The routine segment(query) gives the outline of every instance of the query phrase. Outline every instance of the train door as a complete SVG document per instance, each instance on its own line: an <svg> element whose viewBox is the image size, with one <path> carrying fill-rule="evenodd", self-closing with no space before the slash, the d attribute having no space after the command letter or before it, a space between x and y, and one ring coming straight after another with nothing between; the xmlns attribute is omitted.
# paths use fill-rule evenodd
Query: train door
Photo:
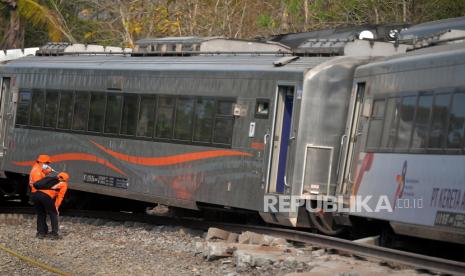
<svg viewBox="0 0 465 276"><path fill-rule="evenodd" d="M0 148L1 146L0 153L0 158L3 157L4 153L5 145L6 127L5 116L4 117L5 112L4 111L6 104L3 100L8 96L10 87L10 78L3 78L1 79L0 102Z"/></svg>
<svg viewBox="0 0 465 276"><path fill-rule="evenodd" d="M362 112L364 100L365 88L365 83L358 83L357 85L355 97L353 99L350 110L351 118L349 125L349 133L344 138L349 137L346 148L346 152L343 164L342 180L343 184L339 187L341 187L340 193L345 194L351 191L355 180L354 178L355 174L356 166L358 159L358 154L360 150L361 142L360 138L363 134L363 130L367 122L367 118L363 116Z"/></svg>
<svg viewBox="0 0 465 276"><path fill-rule="evenodd" d="M294 99L294 95L295 87L287 85L279 85L277 91L275 106L274 122L271 139L271 145L270 160L268 172L268 192L273 193L283 193L286 185L287 185L286 180L287 155L289 146Z"/></svg>

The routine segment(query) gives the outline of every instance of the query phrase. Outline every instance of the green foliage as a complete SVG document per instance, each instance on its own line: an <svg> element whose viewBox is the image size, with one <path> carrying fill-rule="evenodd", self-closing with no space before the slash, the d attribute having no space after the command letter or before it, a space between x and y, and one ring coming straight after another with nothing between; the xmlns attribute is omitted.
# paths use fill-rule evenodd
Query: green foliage
<svg viewBox="0 0 465 276"><path fill-rule="evenodd" d="M257 25L260 27L268 28L272 27L273 23L271 16L267 15L259 15L257 19Z"/></svg>
<svg viewBox="0 0 465 276"><path fill-rule="evenodd" d="M434 1L417 1L421 3L416 5L412 8L414 13L417 18L414 22L422 22L463 16L465 15L465 4L464 0L436 0Z"/></svg>
<svg viewBox="0 0 465 276"><path fill-rule="evenodd" d="M63 33L60 24L59 20L56 14L47 7L41 4L36 0L17 0L17 9L21 17L28 21L27 22L33 26L43 27L47 29L49 36L52 41L60 41L62 37Z"/></svg>
<svg viewBox="0 0 465 276"><path fill-rule="evenodd" d="M137 39L148 37L177 36L193 35L202 36L224 36L240 38L249 38L279 33L284 31L295 32L349 25L369 23L389 23L398 22L417 23L453 17L465 16L465 5L463 0L266 0L186 0L182 1L168 0L10 0L0 2L0 36L5 38L12 37L11 19L15 12L19 13L21 19L14 24L21 24L19 30L24 30L22 46L37 46L49 40L78 41L76 42L120 46L132 46ZM13 9L12 3L17 3L18 9Z"/></svg>
<svg viewBox="0 0 465 276"><path fill-rule="evenodd" d="M309 7L309 8L311 12L318 21L332 21L334 18L334 9L330 8L330 2L326 0L315 0Z"/></svg>
<svg viewBox="0 0 465 276"><path fill-rule="evenodd" d="M42 27L30 25L26 25L25 29L24 46L25 48L30 47L36 47L41 45L45 45L46 43L50 41L50 39L47 30L46 30Z"/></svg>
<svg viewBox="0 0 465 276"><path fill-rule="evenodd" d="M302 10L303 2L307 0L288 0L287 0L287 4L288 10L290 14L296 16L300 16L301 8Z"/></svg>

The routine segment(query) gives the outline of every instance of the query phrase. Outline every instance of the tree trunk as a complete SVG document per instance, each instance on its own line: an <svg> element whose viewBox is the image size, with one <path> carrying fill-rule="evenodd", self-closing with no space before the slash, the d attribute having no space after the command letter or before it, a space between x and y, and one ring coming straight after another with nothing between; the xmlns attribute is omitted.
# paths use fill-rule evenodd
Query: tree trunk
<svg viewBox="0 0 465 276"><path fill-rule="evenodd" d="M243 4L242 14L240 19L239 26L238 25L237 30L234 36L234 38L242 37L242 30L245 17L247 9L247 0L245 0Z"/></svg>
<svg viewBox="0 0 465 276"><path fill-rule="evenodd" d="M122 37L123 41L126 45L123 46L126 47L134 47L134 43L132 35L130 31L130 25L129 27L130 21L129 23L129 18L130 17L126 18L126 14L124 10L122 4L119 9L121 21L121 23L123 27L123 32Z"/></svg>
<svg viewBox="0 0 465 276"><path fill-rule="evenodd" d="M199 2L198 0L195 0L191 2L190 0L188 3L188 7L190 7L189 11L188 16L190 20L189 25L189 32L191 36L192 36L196 35L197 25L198 10Z"/></svg>
<svg viewBox="0 0 465 276"><path fill-rule="evenodd" d="M10 12L9 21L7 25L1 45L1 49L8 49L23 48L24 44L24 26L22 26L20 17L16 9L16 6L12 7L10 5Z"/></svg>
<svg viewBox="0 0 465 276"><path fill-rule="evenodd" d="M288 32L289 28L289 14L287 5L285 1L282 1L281 4L281 33L285 33Z"/></svg>
<svg viewBox="0 0 465 276"><path fill-rule="evenodd" d="M305 23L304 30L305 30L309 20L309 6L308 4L309 0L305 0L303 1L304 7L304 11Z"/></svg>
<svg viewBox="0 0 465 276"><path fill-rule="evenodd" d="M403 23L406 23L407 21L407 1L405 0L403 0Z"/></svg>
<svg viewBox="0 0 465 276"><path fill-rule="evenodd" d="M378 3L374 3L374 8L373 6L375 17L375 24L379 24L380 20L379 18L379 14L377 4Z"/></svg>

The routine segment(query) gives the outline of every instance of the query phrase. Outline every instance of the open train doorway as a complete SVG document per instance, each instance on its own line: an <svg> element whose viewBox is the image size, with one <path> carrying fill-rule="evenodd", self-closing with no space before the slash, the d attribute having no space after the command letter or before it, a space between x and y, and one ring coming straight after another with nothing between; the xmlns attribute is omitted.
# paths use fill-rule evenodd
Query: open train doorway
<svg viewBox="0 0 465 276"><path fill-rule="evenodd" d="M279 85L277 91L277 95L275 104L276 108L275 108L273 132L271 146L271 152L269 170L269 188L268 192L273 193L283 193L287 184L286 170L287 164L287 155L289 146L291 131L291 126L293 110L295 87L290 85Z"/></svg>
<svg viewBox="0 0 465 276"><path fill-rule="evenodd" d="M358 159L358 154L360 150L361 142L360 138L367 123L367 118L363 116L363 108L365 92L365 83L357 83L356 93L351 104L351 118L348 136L349 137L344 160L343 165L342 181L343 181L342 189L341 193L346 195L351 192L356 184L356 167Z"/></svg>

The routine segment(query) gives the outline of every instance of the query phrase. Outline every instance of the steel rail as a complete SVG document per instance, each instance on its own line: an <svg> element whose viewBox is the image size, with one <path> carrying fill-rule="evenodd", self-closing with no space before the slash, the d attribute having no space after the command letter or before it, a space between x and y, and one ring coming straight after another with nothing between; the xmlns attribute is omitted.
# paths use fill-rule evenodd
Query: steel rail
<svg viewBox="0 0 465 276"><path fill-rule="evenodd" d="M426 269L431 271L456 275L465 275L465 263L461 262L414 253L372 245L357 243L352 241L334 237L287 229L275 228L266 228L258 226L245 226L247 228L260 233L282 237L288 240L317 245L325 248L329 248L357 255L376 258L395 263L399 263L421 269Z"/></svg>
<svg viewBox="0 0 465 276"><path fill-rule="evenodd" d="M62 216L95 218L106 219L117 221L125 221L138 222L159 225L182 226L188 228L206 230L210 227L216 227L233 232L250 231L280 237L290 241L306 243L355 255L375 258L390 262L407 265L419 269L429 270L434 272L451 274L456 275L465 275L465 263L451 260L398 250L377 246L358 243L349 240L291 229L250 225L206 221L198 218L188 218L157 216L138 213L110 212L104 211L71 210L62 211ZM5 207L0 207L0 213L10 213L33 214L34 212L32 208Z"/></svg>

